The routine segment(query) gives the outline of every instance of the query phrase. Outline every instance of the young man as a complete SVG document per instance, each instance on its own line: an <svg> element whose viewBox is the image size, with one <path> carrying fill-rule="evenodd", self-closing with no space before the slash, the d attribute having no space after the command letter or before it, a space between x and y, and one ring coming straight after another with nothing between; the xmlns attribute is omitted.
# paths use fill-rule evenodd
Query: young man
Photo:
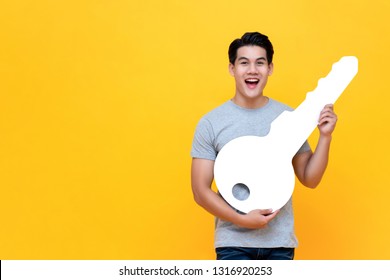
<svg viewBox="0 0 390 280"><path fill-rule="evenodd" d="M229 48L229 70L235 81L235 93L233 98L207 114L199 121L195 134L191 154L192 158L191 182L195 201L210 213L216 217L215 230L215 246L218 259L293 259L297 241L294 231L294 222L291 198L280 210L274 212L270 209L255 209L245 215L233 208L217 193L210 188L214 177L213 172L214 162L218 153L225 144L238 137L248 135L264 136L268 134L271 122L284 111L291 108L264 95L263 91L267 83L268 77L273 73L273 47L267 36L256 32L244 34L241 38L233 41ZM302 184L314 189L319 183L326 169L332 135L337 121L332 105L326 105L321 114L319 120L318 127L320 134L316 149L312 152L306 141L294 157L292 161L295 173Z"/></svg>

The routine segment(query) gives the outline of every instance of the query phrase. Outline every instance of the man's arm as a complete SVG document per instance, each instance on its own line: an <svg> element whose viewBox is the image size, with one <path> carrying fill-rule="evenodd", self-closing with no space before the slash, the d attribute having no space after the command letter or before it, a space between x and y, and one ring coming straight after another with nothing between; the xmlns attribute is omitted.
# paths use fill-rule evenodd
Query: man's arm
<svg viewBox="0 0 390 280"><path fill-rule="evenodd" d="M311 188L315 188L320 182L328 164L329 153L332 136L337 121L337 117L333 110L333 105L329 104L325 106L320 115L318 126L320 132L320 136L314 154L310 151L298 154L294 157L292 161L296 175L302 184Z"/></svg>
<svg viewBox="0 0 390 280"><path fill-rule="evenodd" d="M191 179L192 189L195 201L206 210L213 215L218 217L223 220L231 222L241 227L256 229L254 228L263 228L276 216L279 211L272 212L272 210L254 210L245 215L239 214L224 201L221 196L216 193L211 189L211 185L214 178L214 162L215 161L197 158L193 158L192 162Z"/></svg>

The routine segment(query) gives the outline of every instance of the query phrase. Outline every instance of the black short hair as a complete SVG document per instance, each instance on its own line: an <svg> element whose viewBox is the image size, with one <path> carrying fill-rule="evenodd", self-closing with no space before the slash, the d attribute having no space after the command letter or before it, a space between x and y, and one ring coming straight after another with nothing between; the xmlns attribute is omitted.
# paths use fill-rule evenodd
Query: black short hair
<svg viewBox="0 0 390 280"><path fill-rule="evenodd" d="M247 46L258 46L263 48L266 50L266 54L268 63L271 63L272 61L273 56L274 52L272 44L266 35L262 34L258 32L246 32L241 38L237 39L236 39L230 44L228 54L230 63L234 64L235 61L237 57L237 51L240 47Z"/></svg>

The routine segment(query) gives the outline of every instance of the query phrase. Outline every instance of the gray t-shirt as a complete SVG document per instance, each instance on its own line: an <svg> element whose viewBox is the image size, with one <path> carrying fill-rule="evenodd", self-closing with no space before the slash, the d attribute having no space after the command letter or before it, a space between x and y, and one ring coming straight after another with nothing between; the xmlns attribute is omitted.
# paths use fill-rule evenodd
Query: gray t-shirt
<svg viewBox="0 0 390 280"><path fill-rule="evenodd" d="M197 126L194 137L192 146L191 155L194 158L199 158L211 160L215 160L218 153L226 143L238 137L247 135L264 136L268 134L272 121L280 115L285 110L292 111L291 108L283 104L269 98L269 102L263 107L256 109L248 109L240 107L230 100L210 112L201 118ZM263 229L249 229L239 227L229 222L216 218L215 223L215 247L248 247L263 248L286 247L292 248L297 246L297 240L294 231L294 221L292 205L292 200L290 199L277 216ZM298 153L309 151L310 147L307 140L299 150Z"/></svg>

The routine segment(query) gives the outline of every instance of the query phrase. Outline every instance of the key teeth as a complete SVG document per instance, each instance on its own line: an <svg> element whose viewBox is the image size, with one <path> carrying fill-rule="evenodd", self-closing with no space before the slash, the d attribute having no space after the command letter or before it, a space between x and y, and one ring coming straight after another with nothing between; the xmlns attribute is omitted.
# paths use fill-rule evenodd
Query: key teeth
<svg viewBox="0 0 390 280"><path fill-rule="evenodd" d="M314 95L314 91L309 91L311 92L307 92L306 97L306 99L312 98Z"/></svg>
<svg viewBox="0 0 390 280"><path fill-rule="evenodd" d="M350 73L350 81L357 74L358 70L358 61L357 57L353 56L344 56L338 61L334 63L333 63L331 71L329 72L327 76L319 79L317 85L317 86L314 91L309 92L306 94L306 98L311 98L309 97L314 96L314 92L315 92L325 87L325 83L326 84L328 79L326 78L332 79L332 78L340 76L338 73L346 73L344 72Z"/></svg>

